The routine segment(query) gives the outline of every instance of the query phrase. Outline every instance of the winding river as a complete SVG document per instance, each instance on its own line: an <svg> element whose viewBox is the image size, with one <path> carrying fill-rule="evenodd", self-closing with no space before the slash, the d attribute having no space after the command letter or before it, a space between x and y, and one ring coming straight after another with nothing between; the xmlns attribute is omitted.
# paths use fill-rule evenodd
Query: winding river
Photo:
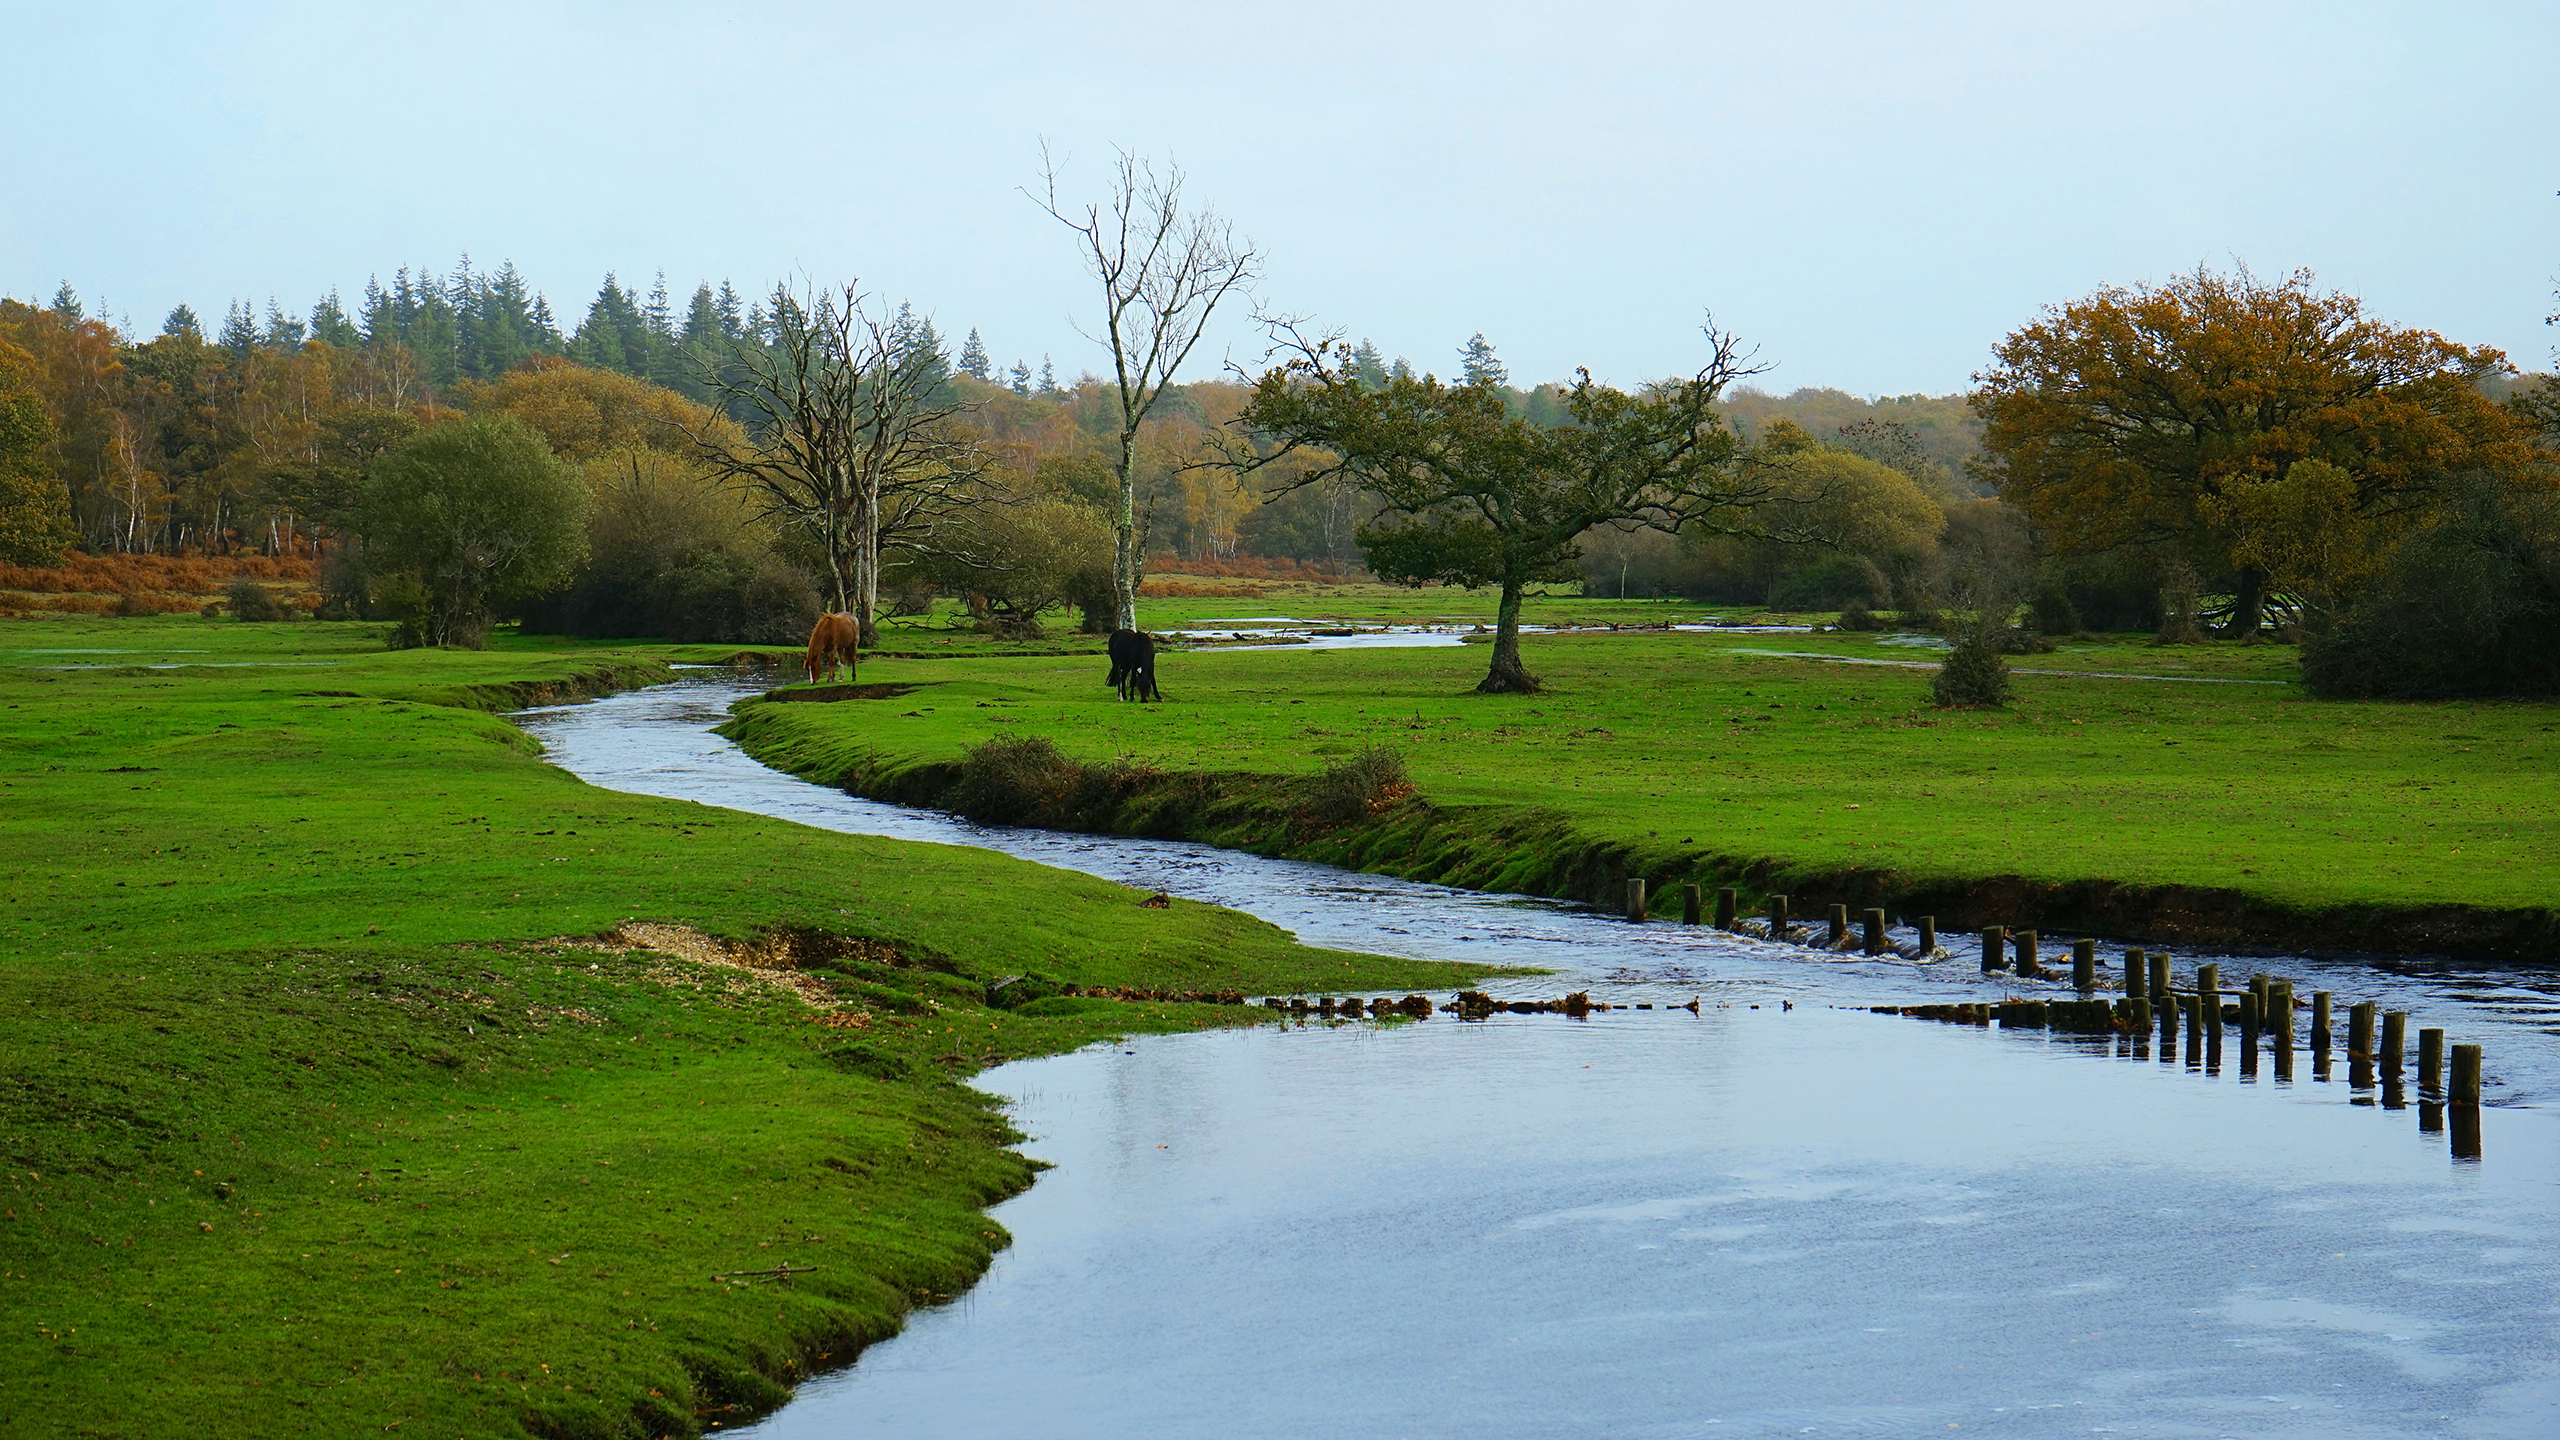
<svg viewBox="0 0 2560 1440"><path fill-rule="evenodd" d="M1880 1018L1866 1005L1997 998L1964 944L1937 965L1850 957L1186 844L997 829L857 799L764 769L711 731L745 687L722 674L521 716L557 763L599 786L714 804L836 830L980 847L1254 912L1324 946L1542 967L1556 974L1486 987L1524 997L1583 987L1616 1005L1701 1001L1700 1009L1288 1027L1133 1040L983 1073L1052 1171L996 1212L1016 1238L978 1285L742 1432L771 1437L1731 1436L1983 1432L2014 1436L2534 1437L2560 1432L2560 973L2286 958L2227 959L2226 976L2264 968L2486 1045L2489 1095L2480 1160L2455 1160L2422 1111L2347 1082L2239 1075L2236 1039L2212 1073L2119 1041Z"/></svg>

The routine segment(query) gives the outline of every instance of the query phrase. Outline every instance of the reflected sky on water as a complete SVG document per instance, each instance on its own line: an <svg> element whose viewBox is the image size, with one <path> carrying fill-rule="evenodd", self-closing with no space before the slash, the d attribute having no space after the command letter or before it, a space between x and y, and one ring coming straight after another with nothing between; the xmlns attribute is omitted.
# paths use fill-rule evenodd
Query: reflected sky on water
<svg viewBox="0 0 2560 1440"><path fill-rule="evenodd" d="M2314 1074L2304 1051L2292 1082L2240 1077L2236 1033L2214 1074L2122 1041L1933 1024L1838 1007L2070 992L1978 974L1969 936L1936 965L1844 956L1182 844L991 829L856 799L765 770L707 731L746 687L724 677L527 715L557 761L601 786L712 802L835 829L976 845L1253 911L1322 945L1544 966L1560 973L1486 987L1525 996L1583 987L1620 1005L1701 999L1702 1009L1294 1027L1135 1040L985 1073L1052 1171L996 1212L1016 1238L981 1283L752 1429L763 1436L1489 1435L2102 1434L2179 1436L2560 1435L2560 1130L2541 1101L2560 1072L2551 975L2406 961L2224 959L2226 985L2262 968L2347 999L2375 999L2487 1046L2490 1097L2481 1162L2449 1160L2440 1111Z"/></svg>

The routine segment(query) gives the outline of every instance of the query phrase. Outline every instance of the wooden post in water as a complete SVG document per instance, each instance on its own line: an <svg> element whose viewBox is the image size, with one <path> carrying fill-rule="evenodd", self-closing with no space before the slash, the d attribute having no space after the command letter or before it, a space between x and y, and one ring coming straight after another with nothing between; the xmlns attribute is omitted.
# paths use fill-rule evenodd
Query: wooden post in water
<svg viewBox="0 0 2560 1440"><path fill-rule="evenodd" d="M2444 1032L2441 1028L2421 1028L2419 1040L2419 1056L2420 1086L2423 1092L2441 1095L2443 1086Z"/></svg>
<svg viewBox="0 0 2560 1440"><path fill-rule="evenodd" d="M1647 882L1642 878L1631 878L1626 881L1625 898L1626 918L1632 922L1642 923L1647 917L1646 888Z"/></svg>
<svg viewBox="0 0 2560 1440"><path fill-rule="evenodd" d="M2034 978L2041 975L2037 954L2038 934L2032 930L2013 932L2010 938L2014 956L2015 973L2022 978Z"/></svg>
<svg viewBox="0 0 2560 1440"><path fill-rule="evenodd" d="M2357 1002L2350 1009L2348 1049L2351 1060L2369 1063L2375 1057L2375 1039L2374 1026L2377 1007L2374 1002Z"/></svg>
<svg viewBox="0 0 2560 1440"><path fill-rule="evenodd" d="M2267 1029L2272 1033L2275 1045L2282 1051L2290 1051L2294 1038L2293 1016L2294 1004L2291 981L2271 977L2265 991L2263 1018Z"/></svg>
<svg viewBox="0 0 2560 1440"><path fill-rule="evenodd" d="M1849 935L1848 907L1844 904L1833 904L1828 907L1828 920L1826 946L1836 950L1845 946Z"/></svg>
<svg viewBox="0 0 2560 1440"><path fill-rule="evenodd" d="M2127 1041L2129 1050L2134 1042L2147 1037L2153 1022L2149 997L2136 994L2126 1000ZM2171 1029L2165 1007L2160 1018L2164 1034Z"/></svg>
<svg viewBox="0 0 2560 1440"><path fill-rule="evenodd" d="M2313 995L2313 1014L2311 1034L2311 1045L2315 1052L2324 1058L2333 1045L2332 1016L2332 991L2315 991Z"/></svg>
<svg viewBox="0 0 2560 1440"><path fill-rule="evenodd" d="M2094 991L2096 987L2096 941L2089 939L2081 939L2074 942L2073 961L2073 976L2075 989L2084 992Z"/></svg>
<svg viewBox="0 0 2560 1440"><path fill-rule="evenodd" d="M2149 970L2148 993L2156 996L2168 993L2172 985L2170 957L2163 954L2147 956Z"/></svg>
<svg viewBox="0 0 2560 1440"><path fill-rule="evenodd" d="M1886 953L1886 914L1882 908L1868 908L1862 912L1863 944L1865 953L1871 956Z"/></svg>
<svg viewBox="0 0 2560 1440"><path fill-rule="evenodd" d="M2148 986L2144 950L2137 948L2129 948L2125 952L2123 974L2123 990L2129 996L2154 994L2154 990Z"/></svg>
<svg viewBox="0 0 2560 1440"><path fill-rule="evenodd" d="M1937 936L1934 916L1922 916L1917 920L1919 954L1923 960L1935 954L1938 949Z"/></svg>
<svg viewBox="0 0 2560 1440"><path fill-rule="evenodd" d="M2480 1103L2482 1070L2482 1047L2476 1044L2459 1044L2452 1047L2451 1078L2448 1099L2457 1106L2476 1106Z"/></svg>
<svg viewBox="0 0 2560 1440"><path fill-rule="evenodd" d="M1682 924L1694 927L1700 923L1702 912L1702 898L1701 887L1694 883L1687 883L1682 888L1683 915Z"/></svg>
<svg viewBox="0 0 2560 1440"><path fill-rule="evenodd" d="M1771 940L1784 940L1788 937L1789 921L1789 897L1785 895L1770 895L1767 904Z"/></svg>
<svg viewBox="0 0 2560 1440"><path fill-rule="evenodd" d="M2177 1039L2179 1002L2177 996L2162 994L2157 1005L2160 1047L2164 1060L2173 1055ZM2142 995L2138 1000L2148 1004L2152 997Z"/></svg>
<svg viewBox="0 0 2560 1440"><path fill-rule="evenodd" d="M2207 1030L2203 997L2190 995L2183 998L2189 1022L2186 1044L2186 1064L2200 1068L2205 1062L2205 1041Z"/></svg>
<svg viewBox="0 0 2560 1440"><path fill-rule="evenodd" d="M1719 930L1732 931L1737 923L1738 911L1738 891L1733 887L1720 887L1717 893L1714 924Z"/></svg>
<svg viewBox="0 0 2560 1440"><path fill-rule="evenodd" d="M2006 933L1999 927L1985 927L1981 932L1981 972L1987 974L1993 973L2005 968L2003 945Z"/></svg>
<svg viewBox="0 0 2560 1440"><path fill-rule="evenodd" d="M2243 1076L2254 1074L2261 1023L2261 996L2254 990L2240 992L2238 999L2242 1052L2241 1061Z"/></svg>
<svg viewBox="0 0 2560 1440"><path fill-rule="evenodd" d="M2396 1084L2402 1079L2407 1043L2407 1013L2402 1011L2384 1012L2381 1043L2379 1055L2381 1073L2386 1083Z"/></svg>

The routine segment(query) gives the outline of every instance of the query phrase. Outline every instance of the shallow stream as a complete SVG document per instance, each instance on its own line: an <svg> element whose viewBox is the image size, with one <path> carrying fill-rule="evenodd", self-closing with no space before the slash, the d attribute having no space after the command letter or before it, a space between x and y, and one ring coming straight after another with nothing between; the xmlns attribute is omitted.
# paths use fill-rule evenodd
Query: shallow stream
<svg viewBox="0 0 2560 1440"><path fill-rule="evenodd" d="M1256 913L1323 946L1551 969L1484 988L1525 998L1584 988L1615 1005L1701 1001L1701 1009L1310 1025L1134 1040L983 1073L1052 1171L996 1212L1016 1238L977 1286L744 1432L764 1436L1720 1436L1986 1432L2023 1436L2554 1436L2560 1422L2560 975L2431 963L2219 957L2226 985L2261 968L2486 1045L2489 1101L2476 1162L2337 1068L2333 1081L2240 1076L2235 1036L2213 1072L2117 1040L1941 1025L1842 1008L2070 991L1978 976L1969 939L1936 965L1852 957L1185 844L992 828L858 799L767 770L709 731L748 685L698 679L522 717L558 763L602 787L702 801L841 831L983 847Z"/></svg>

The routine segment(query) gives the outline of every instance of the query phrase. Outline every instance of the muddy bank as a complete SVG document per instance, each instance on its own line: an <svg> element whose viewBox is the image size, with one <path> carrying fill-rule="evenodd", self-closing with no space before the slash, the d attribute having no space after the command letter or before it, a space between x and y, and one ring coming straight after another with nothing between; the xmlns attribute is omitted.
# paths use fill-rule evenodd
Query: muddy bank
<svg viewBox="0 0 2560 1440"><path fill-rule="evenodd" d="M1677 918L1684 884L1738 889L1748 915L1770 894L1785 894L1798 917L1819 916L1827 905L1881 906L1899 917L1932 915L1948 937L1991 925L2136 943L2245 951L2442 957L2543 965L2560 955L2560 912L2457 905L2361 905L2308 911L2234 888L2136 884L2097 878L2049 881L2009 874L1973 877L1913 876L1888 868L1804 866L1780 858L1590 837L1564 812L1532 807L1440 807L1393 777L1289 777L1084 764L1055 758L997 775L959 763L922 763L876 752L820 748L752 700L721 731L763 764L873 800L956 811L985 822L1197 842L1463 888L1622 905L1628 879L1645 879L1655 915Z"/></svg>

